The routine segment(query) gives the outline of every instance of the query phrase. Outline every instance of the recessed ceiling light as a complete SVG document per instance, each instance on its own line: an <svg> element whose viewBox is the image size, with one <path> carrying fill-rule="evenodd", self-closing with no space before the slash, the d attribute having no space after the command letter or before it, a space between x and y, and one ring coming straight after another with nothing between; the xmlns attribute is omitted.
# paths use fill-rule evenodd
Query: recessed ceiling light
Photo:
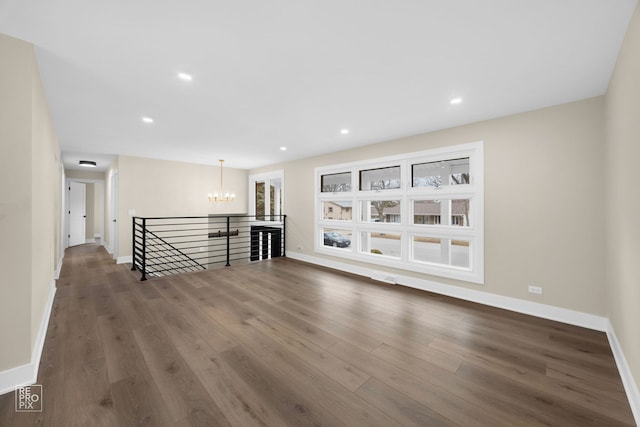
<svg viewBox="0 0 640 427"><path fill-rule="evenodd" d="M347 129L343 129L339 132L344 135L349 134L349 130Z"/></svg>
<svg viewBox="0 0 640 427"><path fill-rule="evenodd" d="M79 162L79 166L86 167L96 167L97 165L98 164L94 161L84 160L80 160Z"/></svg>
<svg viewBox="0 0 640 427"><path fill-rule="evenodd" d="M281 146L280 149L282 151L286 151L287 149L287 147L285 146Z"/></svg>
<svg viewBox="0 0 640 427"><path fill-rule="evenodd" d="M179 72L177 76L181 79L185 81L192 81L193 79L192 75L186 73L180 72Z"/></svg>
<svg viewBox="0 0 640 427"><path fill-rule="evenodd" d="M149 124L154 122L154 120L152 118L148 117L142 117L142 121Z"/></svg>
<svg viewBox="0 0 640 427"><path fill-rule="evenodd" d="M450 104L454 105L461 104L463 100L461 97L455 97L450 100Z"/></svg>

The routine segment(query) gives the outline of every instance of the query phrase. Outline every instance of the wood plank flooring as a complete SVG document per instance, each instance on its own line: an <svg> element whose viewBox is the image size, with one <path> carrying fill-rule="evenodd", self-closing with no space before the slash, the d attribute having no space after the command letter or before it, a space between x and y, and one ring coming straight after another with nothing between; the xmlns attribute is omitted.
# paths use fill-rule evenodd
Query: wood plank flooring
<svg viewBox="0 0 640 427"><path fill-rule="evenodd" d="M15 413L13 392L0 396L0 426L350 426L631 426L635 425L605 334L402 287L387 285L284 258L139 282L139 275L112 261L104 249L92 244L67 249L37 379L44 389L42 413Z"/></svg>

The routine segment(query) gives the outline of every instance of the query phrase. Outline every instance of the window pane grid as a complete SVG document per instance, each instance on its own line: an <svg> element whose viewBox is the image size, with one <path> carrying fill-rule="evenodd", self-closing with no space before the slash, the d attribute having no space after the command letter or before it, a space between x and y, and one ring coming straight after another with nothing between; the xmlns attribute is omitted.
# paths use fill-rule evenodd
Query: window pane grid
<svg viewBox="0 0 640 427"><path fill-rule="evenodd" d="M467 155L429 161L421 160L421 156L407 155L404 160L381 167L371 167L362 162L355 166L345 167L344 172L334 167L332 173L316 172L320 182L325 183L325 177L343 177L349 176L349 192L325 192L324 184L317 190L316 199L319 204L317 222L320 232L319 247L328 254L334 251L348 258L454 278L482 283L482 244L476 251L476 238L482 239L482 222L477 210L482 214L482 203L475 200L482 197L482 175L478 160L474 160L475 150L469 150ZM349 239L349 246L337 246L333 241L324 243L325 232L337 232L335 239ZM434 176L440 176L439 185L420 185L430 180ZM384 164L384 158L370 163ZM435 171L435 165L442 170Z"/></svg>

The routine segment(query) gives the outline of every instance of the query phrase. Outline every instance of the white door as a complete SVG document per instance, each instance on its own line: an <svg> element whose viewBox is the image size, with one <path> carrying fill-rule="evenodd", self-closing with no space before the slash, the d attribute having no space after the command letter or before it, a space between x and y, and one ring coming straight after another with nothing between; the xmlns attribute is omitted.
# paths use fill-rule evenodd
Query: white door
<svg viewBox="0 0 640 427"><path fill-rule="evenodd" d="M110 241L113 259L117 259L118 255L118 226L117 222L118 204L118 173L114 172L111 177L111 196L110 225Z"/></svg>
<svg viewBox="0 0 640 427"><path fill-rule="evenodd" d="M86 241L85 233L86 211L86 185L82 183L70 182L69 191L69 209L68 213L69 217L69 246L84 244Z"/></svg>

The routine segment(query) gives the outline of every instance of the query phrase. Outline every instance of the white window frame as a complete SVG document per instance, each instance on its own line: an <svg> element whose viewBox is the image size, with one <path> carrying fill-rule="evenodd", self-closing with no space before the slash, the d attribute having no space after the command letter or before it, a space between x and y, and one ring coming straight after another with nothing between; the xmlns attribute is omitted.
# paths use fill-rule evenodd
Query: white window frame
<svg viewBox="0 0 640 427"><path fill-rule="evenodd" d="M315 168L314 249L316 253L340 257L395 268L418 272L480 284L484 284L484 202L483 141L423 151ZM413 259L413 236L426 236L450 240L469 240L469 268L445 264L424 262ZM470 184L450 185L444 184L439 187L412 187L412 165L417 164L455 159L469 157ZM451 213L445 216L441 214L441 224L413 224L413 200L444 199L471 199L470 226L451 226ZM359 190L359 171L390 166L401 166L401 185L399 189L372 190ZM398 259L382 255L362 252L361 232L401 234L401 255ZM401 223L367 222L361 220L361 202L372 200L399 200ZM352 220L323 220L322 207L323 201L339 201L352 200ZM321 192L322 175L351 172L351 192ZM349 230L351 234L351 247L341 248L324 246L323 232L325 228Z"/></svg>
<svg viewBox="0 0 640 427"><path fill-rule="evenodd" d="M255 187L257 182L265 182L265 219L269 216L266 211L267 207L270 206L270 199L271 197L269 189L273 180L280 180L280 204L276 203L276 210L275 215L284 215L285 197L285 193L284 170L277 170L249 176L249 204L249 216L256 216L256 211L255 207L256 203L256 196ZM283 223L279 220L269 221L271 220L259 221L257 220L251 223L262 223L266 224ZM282 211L278 212L278 207L282 206Z"/></svg>

